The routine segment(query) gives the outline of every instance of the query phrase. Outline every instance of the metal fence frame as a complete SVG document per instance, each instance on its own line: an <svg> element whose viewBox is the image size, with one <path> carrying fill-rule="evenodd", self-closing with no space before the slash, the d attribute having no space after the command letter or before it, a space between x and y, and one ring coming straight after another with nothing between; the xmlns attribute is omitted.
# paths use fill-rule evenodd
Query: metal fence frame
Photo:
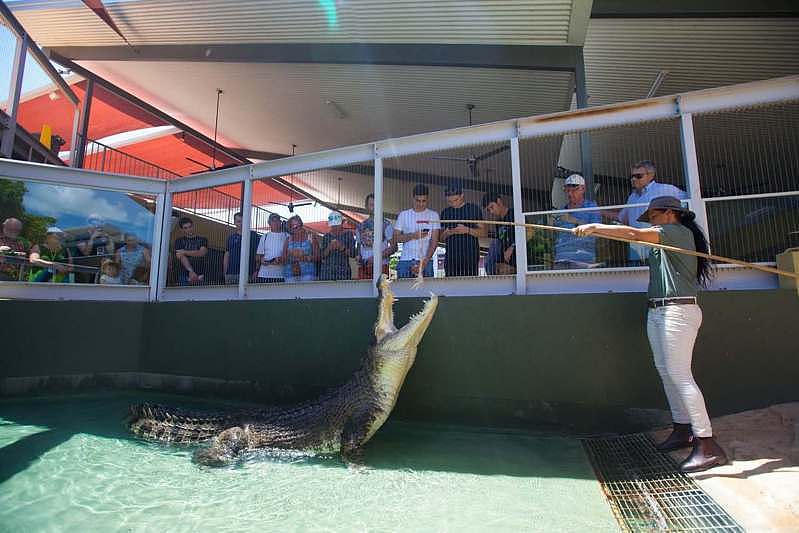
<svg viewBox="0 0 799 533"><path fill-rule="evenodd" d="M169 221L173 193L244 182L242 234L250 232L253 181L366 161L374 161L375 232L382 232L383 204L383 158L401 156L491 142L509 142L511 149L513 200L516 222L523 222L527 213L523 213L519 145L521 139L572 133L663 119L679 119L689 207L696 212L699 224L707 231L706 201L735 200L740 197L702 198L692 116L696 114L799 100L799 75L648 99L428 133L340 148L198 174L169 181L156 180L5 160L0 160L0 177L157 195L153 242L151 286L147 292L138 287L125 288L54 285L45 287L21 283L0 283L0 296L48 299L130 299L151 301L367 297L376 294L376 288L367 281L318 282L305 284L263 287L247 284L247 275L240 275L238 287L164 287L169 250ZM638 292L645 286L645 267L584 270L527 272L525 254L519 254L516 276L497 276L469 279L427 279L424 290L449 295L527 294L582 292ZM773 276L745 269L723 267L715 288L772 288L777 286ZM394 290L400 295L416 296L423 295L411 288L412 280L398 280ZM250 239L241 239L240 272L246 273ZM526 249L525 229L517 227L516 236L517 249ZM771 194L747 195L739 198L772 197L799 194L799 190ZM380 262L375 262L374 281L379 276Z"/></svg>

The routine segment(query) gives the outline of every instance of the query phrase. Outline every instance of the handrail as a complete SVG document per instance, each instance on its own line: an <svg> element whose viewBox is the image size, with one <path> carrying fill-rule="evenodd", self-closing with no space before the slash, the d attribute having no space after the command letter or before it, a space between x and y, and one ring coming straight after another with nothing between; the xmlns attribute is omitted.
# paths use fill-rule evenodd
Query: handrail
<svg viewBox="0 0 799 533"><path fill-rule="evenodd" d="M124 156L159 170L175 179L181 178L180 174L176 173L158 165L127 153L124 151L92 139L88 139L87 147L87 151L89 144L94 144L103 148L103 151L112 151L124 155ZM98 152L93 152L87 155L93 155ZM104 171L105 168L100 168L99 171ZM103 159L103 167L105 162ZM153 176L157 178L161 176Z"/></svg>

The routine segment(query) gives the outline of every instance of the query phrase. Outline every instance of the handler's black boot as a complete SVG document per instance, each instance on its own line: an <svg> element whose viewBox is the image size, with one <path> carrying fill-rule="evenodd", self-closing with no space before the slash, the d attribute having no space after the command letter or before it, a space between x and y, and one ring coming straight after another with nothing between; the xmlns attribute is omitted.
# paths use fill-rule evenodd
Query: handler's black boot
<svg viewBox="0 0 799 533"><path fill-rule="evenodd" d="M697 437L692 452L684 462L680 466L680 470L684 472L700 472L716 466L721 466L727 464L728 459L722 448L716 443L712 437Z"/></svg>
<svg viewBox="0 0 799 533"><path fill-rule="evenodd" d="M656 450L663 452L668 452L692 446L694 443L694 438L690 424L685 424L673 423L673 431L663 442L656 444Z"/></svg>

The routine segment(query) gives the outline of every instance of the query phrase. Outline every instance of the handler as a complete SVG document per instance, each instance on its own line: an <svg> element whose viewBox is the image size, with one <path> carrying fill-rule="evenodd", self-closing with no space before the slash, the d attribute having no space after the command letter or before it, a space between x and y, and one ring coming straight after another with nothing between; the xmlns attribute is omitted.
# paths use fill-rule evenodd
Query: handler
<svg viewBox="0 0 799 533"><path fill-rule="evenodd" d="M693 347L702 319L702 311L695 301L699 286L707 287L712 271L709 259L652 248L649 260L650 279L648 288L649 308L647 323L647 332L656 367L661 377L673 418L673 430L666 440L657 445L658 450L665 452L693 446L693 451L679 467L683 472L697 472L728 463L723 449L712 439L712 429L703 396L693 377L691 369ZM638 228L620 225L588 224L575 227L574 232L579 236L604 235L678 247L708 253L707 239L695 222L695 214L682 206L680 200L671 196L662 196L653 199L638 221L651 223L652 227Z"/></svg>

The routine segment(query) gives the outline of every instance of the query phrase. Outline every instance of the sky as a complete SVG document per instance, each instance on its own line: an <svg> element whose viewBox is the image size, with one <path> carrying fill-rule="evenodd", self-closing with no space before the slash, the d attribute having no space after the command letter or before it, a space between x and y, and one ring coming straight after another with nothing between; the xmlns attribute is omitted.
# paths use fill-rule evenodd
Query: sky
<svg viewBox="0 0 799 533"><path fill-rule="evenodd" d="M141 241L148 243L152 242L154 215L124 193L81 188L51 185L42 183L26 182L27 191L23 199L26 212L37 215L50 216L56 219L55 225L64 231L77 227L87 226L90 215L98 215L108 224L116 227L126 233L134 232Z"/></svg>
<svg viewBox="0 0 799 533"><path fill-rule="evenodd" d="M16 36L6 27L0 24L0 102L4 102L8 100L11 87L11 77L16 44ZM25 68L23 76L23 95L27 92L41 88L48 85L56 86L29 52L26 58ZM58 69L63 70L60 65L52 64ZM1 105L5 108L6 104Z"/></svg>

